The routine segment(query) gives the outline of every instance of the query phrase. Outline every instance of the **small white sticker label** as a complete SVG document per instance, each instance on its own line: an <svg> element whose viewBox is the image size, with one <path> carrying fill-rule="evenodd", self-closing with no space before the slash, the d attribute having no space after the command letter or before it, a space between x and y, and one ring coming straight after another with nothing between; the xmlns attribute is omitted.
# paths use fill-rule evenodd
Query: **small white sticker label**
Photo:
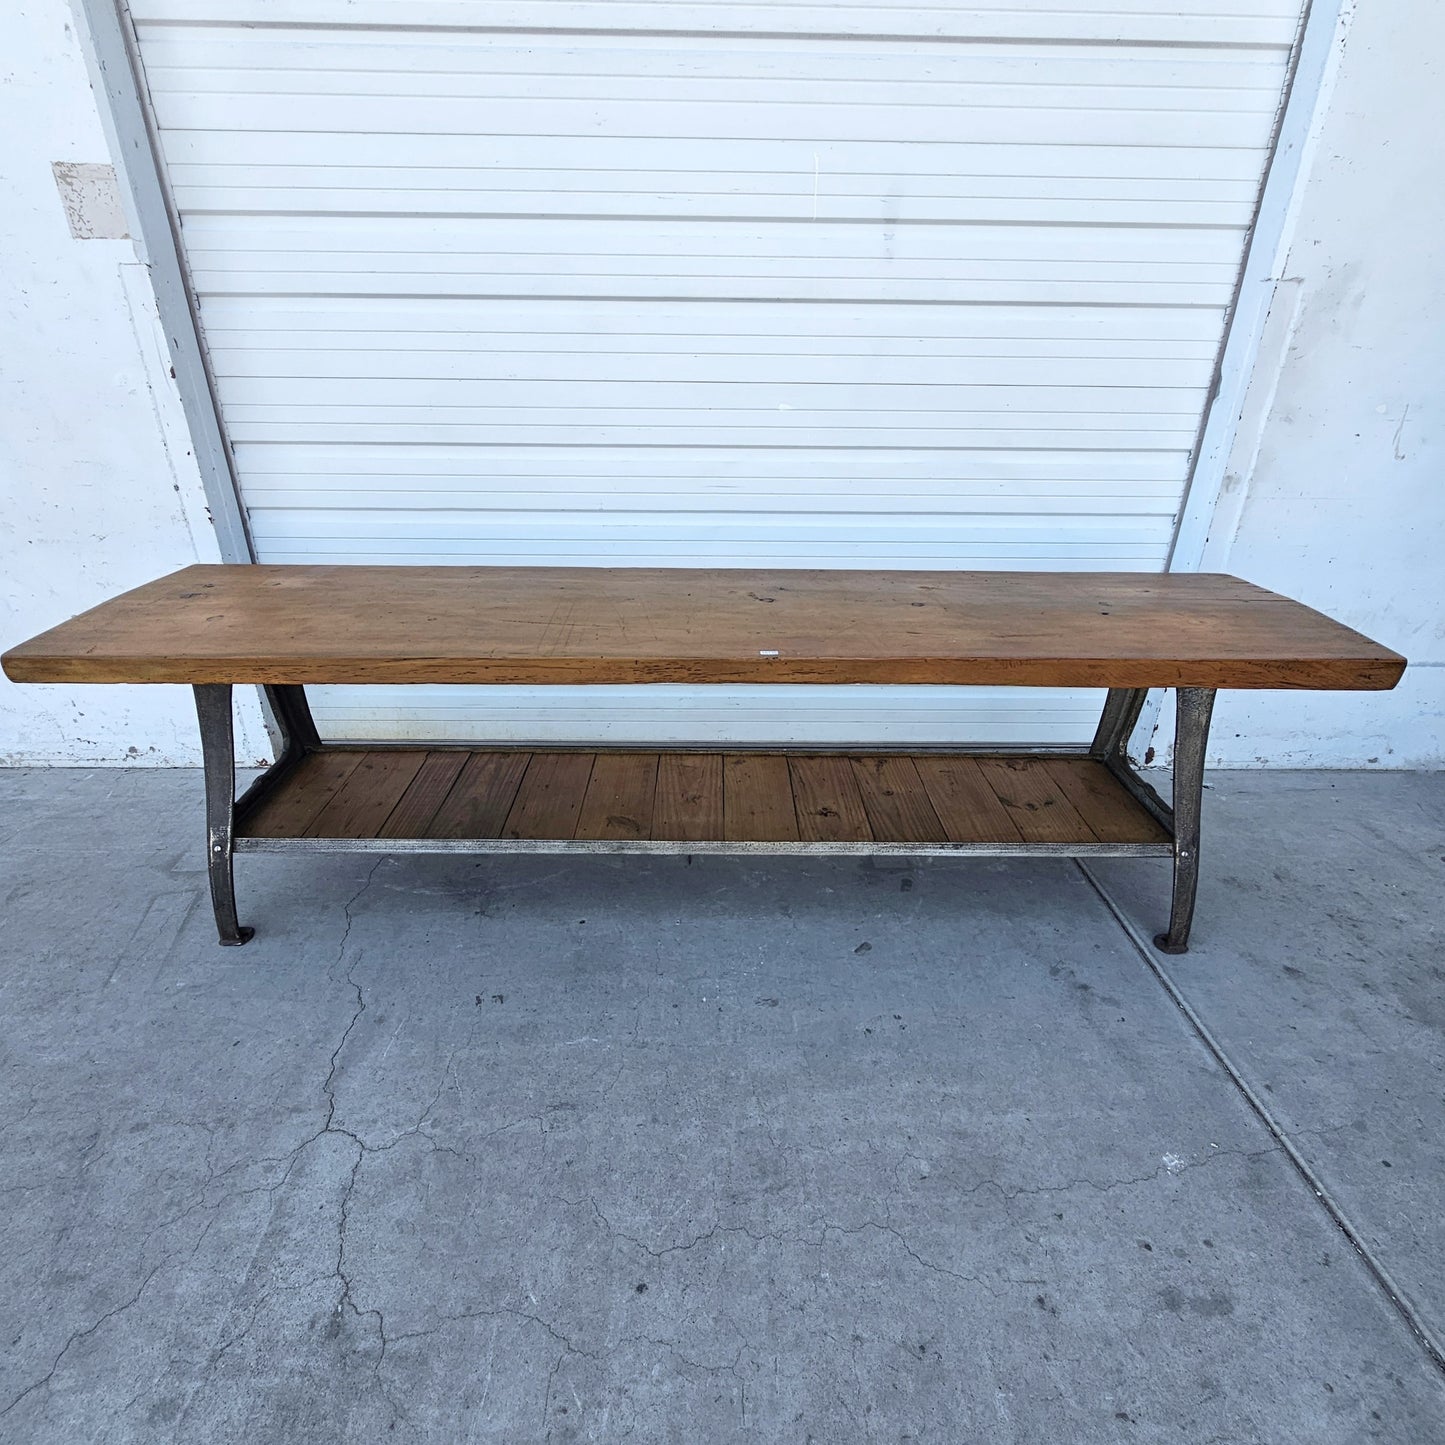
<svg viewBox="0 0 1445 1445"><path fill-rule="evenodd" d="M775 657L780 655L779 650L760 650L759 655L766 657Z"/></svg>

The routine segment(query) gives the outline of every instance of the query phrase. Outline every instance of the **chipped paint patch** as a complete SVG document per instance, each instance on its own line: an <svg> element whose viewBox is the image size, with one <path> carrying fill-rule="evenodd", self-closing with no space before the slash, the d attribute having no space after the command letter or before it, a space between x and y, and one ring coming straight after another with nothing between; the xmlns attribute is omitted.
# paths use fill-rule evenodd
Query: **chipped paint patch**
<svg viewBox="0 0 1445 1445"><path fill-rule="evenodd" d="M64 162L56 161L51 166L72 237L78 239L129 239L128 228L114 167L108 164Z"/></svg>

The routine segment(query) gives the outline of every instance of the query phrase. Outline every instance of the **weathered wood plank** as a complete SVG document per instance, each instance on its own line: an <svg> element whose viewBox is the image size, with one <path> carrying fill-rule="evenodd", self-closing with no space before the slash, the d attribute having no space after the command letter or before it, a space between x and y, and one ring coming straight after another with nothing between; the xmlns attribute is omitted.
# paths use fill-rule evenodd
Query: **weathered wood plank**
<svg viewBox="0 0 1445 1445"><path fill-rule="evenodd" d="M752 753L723 755L723 807L724 839L731 841L795 841L799 836L787 758L781 755Z"/></svg>
<svg viewBox="0 0 1445 1445"><path fill-rule="evenodd" d="M528 752L480 751L470 755L452 788L428 824L426 836L448 838L492 838L500 835L531 756Z"/></svg>
<svg viewBox="0 0 1445 1445"><path fill-rule="evenodd" d="M714 840L723 837L723 770L721 754L665 753L660 758L657 776L651 836L656 840L679 841Z"/></svg>
<svg viewBox="0 0 1445 1445"><path fill-rule="evenodd" d="M856 779L848 758L840 755L796 755L788 758L799 838L808 841L867 840L873 837Z"/></svg>
<svg viewBox="0 0 1445 1445"><path fill-rule="evenodd" d="M574 837L595 758L593 753L538 752L533 754L502 829L503 837L531 839L569 839Z"/></svg>
<svg viewBox="0 0 1445 1445"><path fill-rule="evenodd" d="M413 683L916 683L1080 687L1389 688L1399 679L1405 659L1307 607L1225 575L1193 574L293 565L195 565L111 600L5 653L3 670L16 682Z"/></svg>
<svg viewBox="0 0 1445 1445"><path fill-rule="evenodd" d="M651 837L659 758L655 753L599 753L594 762L575 832L577 839L647 839Z"/></svg>
<svg viewBox="0 0 1445 1445"><path fill-rule="evenodd" d="M366 753L343 785L307 827L306 837L360 838L375 837L418 773L424 760L424 754L405 750L379 750Z"/></svg>
<svg viewBox="0 0 1445 1445"><path fill-rule="evenodd" d="M1075 843L1099 840L1038 759L993 759L980 759L979 769L997 798L1008 811L1025 841Z"/></svg>
<svg viewBox="0 0 1445 1445"><path fill-rule="evenodd" d="M969 757L938 755L917 755L913 762L933 809L949 841L961 842L1009 843L1021 841L1022 836L1008 809L1003 806L981 773L977 760Z"/></svg>
<svg viewBox="0 0 1445 1445"><path fill-rule="evenodd" d="M931 754L907 755L603 752L436 749L335 749L307 756L241 828L242 836L364 838L451 837L661 841L963 843L1168 843L1168 834L1095 759Z"/></svg>
<svg viewBox="0 0 1445 1445"><path fill-rule="evenodd" d="M309 824L327 805L363 760L364 750L330 750L312 753L303 758L273 793L237 829L244 836L283 838L303 836Z"/></svg>
<svg viewBox="0 0 1445 1445"><path fill-rule="evenodd" d="M896 755L853 757L851 761L874 838L879 841L940 842L948 839L936 815L911 757Z"/></svg>
<svg viewBox="0 0 1445 1445"><path fill-rule="evenodd" d="M1090 759L1043 759L1042 763L1047 773L1101 842L1167 842L1170 837L1162 825L1128 794L1101 763Z"/></svg>
<svg viewBox="0 0 1445 1445"><path fill-rule="evenodd" d="M377 833L381 837L407 838L429 836L429 825L471 755L463 749L444 749L427 753L414 779Z"/></svg>

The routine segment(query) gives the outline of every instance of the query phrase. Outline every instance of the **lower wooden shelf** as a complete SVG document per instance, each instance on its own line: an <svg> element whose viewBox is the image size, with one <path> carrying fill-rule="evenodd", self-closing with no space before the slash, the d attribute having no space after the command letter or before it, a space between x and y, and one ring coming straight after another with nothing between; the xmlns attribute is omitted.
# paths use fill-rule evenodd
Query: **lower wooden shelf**
<svg viewBox="0 0 1445 1445"><path fill-rule="evenodd" d="M464 852L573 850L663 852L948 853L1169 854L1171 834L1102 763L1080 756L864 753L658 752L447 748L425 749L328 746L310 754L237 813L236 848L241 851L292 849Z"/></svg>

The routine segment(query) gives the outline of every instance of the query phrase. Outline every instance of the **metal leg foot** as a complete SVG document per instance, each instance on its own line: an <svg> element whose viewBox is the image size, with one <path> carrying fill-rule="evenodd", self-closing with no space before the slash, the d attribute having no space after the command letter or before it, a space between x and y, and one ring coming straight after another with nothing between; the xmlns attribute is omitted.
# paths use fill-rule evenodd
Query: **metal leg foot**
<svg viewBox="0 0 1445 1445"><path fill-rule="evenodd" d="M1181 688L1176 691L1176 730L1173 775L1174 855L1172 907L1168 931L1156 936L1154 944L1163 954L1178 955L1187 952L1196 899L1199 866L1203 779L1206 747L1215 694L1213 689Z"/></svg>
<svg viewBox="0 0 1445 1445"><path fill-rule="evenodd" d="M254 929L240 925L237 918L233 872L235 792L232 704L232 687L227 684L197 684L194 689L202 743L206 796L208 874L219 943L228 946L242 946L254 936Z"/></svg>

